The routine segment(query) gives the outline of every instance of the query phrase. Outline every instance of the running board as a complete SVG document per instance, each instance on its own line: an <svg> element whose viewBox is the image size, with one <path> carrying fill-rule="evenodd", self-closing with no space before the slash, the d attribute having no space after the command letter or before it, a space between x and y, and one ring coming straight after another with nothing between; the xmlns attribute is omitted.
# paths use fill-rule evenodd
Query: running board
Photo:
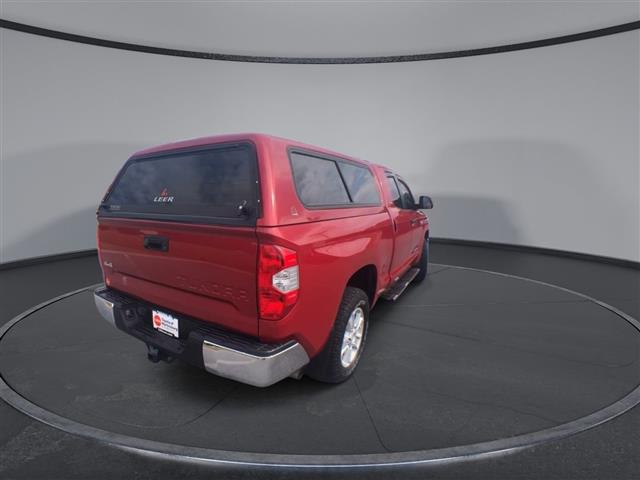
<svg viewBox="0 0 640 480"><path fill-rule="evenodd" d="M388 289L384 292L380 296L386 300L395 301L402 294L411 282L416 276L420 270L419 268L411 268Z"/></svg>

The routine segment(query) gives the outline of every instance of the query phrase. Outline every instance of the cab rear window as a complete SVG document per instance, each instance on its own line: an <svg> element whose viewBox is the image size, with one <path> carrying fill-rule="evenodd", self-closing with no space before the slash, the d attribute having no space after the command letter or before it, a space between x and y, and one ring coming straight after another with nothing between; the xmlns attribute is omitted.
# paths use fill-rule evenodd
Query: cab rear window
<svg viewBox="0 0 640 480"><path fill-rule="evenodd" d="M99 213L108 216L116 216L203 221L207 223L245 223L255 221L258 211L257 166L255 148L249 144L235 144L226 146L217 146L199 150L157 155L129 160L115 181L113 186L100 207Z"/></svg>

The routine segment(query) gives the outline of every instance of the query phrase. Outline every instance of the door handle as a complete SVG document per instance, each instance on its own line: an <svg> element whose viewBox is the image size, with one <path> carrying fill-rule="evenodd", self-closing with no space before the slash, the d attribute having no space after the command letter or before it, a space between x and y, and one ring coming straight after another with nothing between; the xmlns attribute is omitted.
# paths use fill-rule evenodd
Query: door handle
<svg viewBox="0 0 640 480"><path fill-rule="evenodd" d="M145 236L143 243L145 249L150 249L157 250L165 252L169 250L169 239L165 237L157 236Z"/></svg>

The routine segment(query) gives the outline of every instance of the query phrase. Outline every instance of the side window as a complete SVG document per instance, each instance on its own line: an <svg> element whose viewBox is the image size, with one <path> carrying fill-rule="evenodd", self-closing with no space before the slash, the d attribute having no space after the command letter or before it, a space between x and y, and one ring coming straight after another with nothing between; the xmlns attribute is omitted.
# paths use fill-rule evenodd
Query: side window
<svg viewBox="0 0 640 480"><path fill-rule="evenodd" d="M294 180L296 188L302 202L308 206L316 206L349 204L350 200L339 172L336 162L308 155L292 152L290 156Z"/></svg>
<svg viewBox="0 0 640 480"><path fill-rule="evenodd" d="M386 176L392 200L395 206L399 208L403 208L402 202L399 189L394 178L390 176Z"/></svg>
<svg viewBox="0 0 640 480"><path fill-rule="evenodd" d="M398 184L403 205L402 208L414 210L415 208L415 201L413 196L409 188L405 182L399 179L398 180Z"/></svg>
<svg viewBox="0 0 640 480"><path fill-rule="evenodd" d="M344 162L339 162L339 168L350 194L353 203L360 204L380 204L379 192L372 173L368 168L359 166Z"/></svg>

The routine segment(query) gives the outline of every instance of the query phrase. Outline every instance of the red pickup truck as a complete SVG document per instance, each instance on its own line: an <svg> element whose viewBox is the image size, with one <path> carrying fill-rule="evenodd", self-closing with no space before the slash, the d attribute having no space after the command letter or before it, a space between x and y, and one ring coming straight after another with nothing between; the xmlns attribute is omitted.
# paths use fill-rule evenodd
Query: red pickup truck
<svg viewBox="0 0 640 480"><path fill-rule="evenodd" d="M335 383L345 380L357 366L366 338L370 310L380 297L395 300L411 281L423 281L428 269L429 223L421 209L432 208L431 198L422 195L417 204L405 180L387 168L313 146L261 134L238 134L203 138L154 147L136 153L124 164L98 208L97 247L105 285L95 291L95 303L102 316L115 326L146 343L150 361L182 359L215 374L257 386L268 386L287 377L299 378L304 374L318 380Z"/></svg>

